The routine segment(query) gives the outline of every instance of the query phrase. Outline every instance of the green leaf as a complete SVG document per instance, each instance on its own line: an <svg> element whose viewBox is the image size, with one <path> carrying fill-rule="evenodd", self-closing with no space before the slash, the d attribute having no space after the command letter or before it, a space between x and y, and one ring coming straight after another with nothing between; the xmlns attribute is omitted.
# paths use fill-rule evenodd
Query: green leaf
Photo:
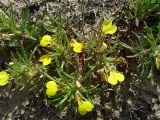
<svg viewBox="0 0 160 120"><path fill-rule="evenodd" d="M66 102L68 102L66 101L70 98L71 92L71 91L67 93L69 94L66 94L62 100L55 106L59 107L63 105L61 104L64 104Z"/></svg>
<svg viewBox="0 0 160 120"><path fill-rule="evenodd" d="M17 29L14 18L13 7L12 3L11 1L9 12L9 17L8 15L9 19L9 23L10 27L14 33L17 33Z"/></svg>
<svg viewBox="0 0 160 120"><path fill-rule="evenodd" d="M20 28L23 33L25 33L29 20L30 16L28 6L24 8L21 13L21 22L22 20L20 27Z"/></svg>
<svg viewBox="0 0 160 120"><path fill-rule="evenodd" d="M118 43L123 47L128 49L132 51L136 51L135 50L134 48L130 46L125 43L121 42Z"/></svg>

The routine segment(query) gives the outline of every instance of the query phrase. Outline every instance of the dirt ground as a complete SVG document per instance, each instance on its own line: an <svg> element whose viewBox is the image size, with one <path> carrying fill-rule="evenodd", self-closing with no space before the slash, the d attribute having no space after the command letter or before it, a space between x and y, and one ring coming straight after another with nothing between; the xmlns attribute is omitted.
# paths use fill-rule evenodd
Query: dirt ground
<svg viewBox="0 0 160 120"><path fill-rule="evenodd" d="M57 109L52 106L48 107L43 95L41 91L37 91L30 93L22 91L23 92L13 91L14 84L12 83L9 85L0 88L0 120L160 120L160 83L159 76L160 72L158 70L155 77L150 78L152 79L146 79L139 77L139 73L131 71L133 72L126 72L126 78L125 82L115 88L112 88L108 93L101 95L95 95L95 107L94 111L90 113L83 117L81 116L75 116L73 112L68 108L59 116L57 113ZM76 18L80 20L79 26L76 25L75 32L80 32L94 26L95 28L104 17L110 18L112 19L118 17L115 13L120 10L124 6L124 2L120 0L88 0L83 4L78 0L64 0L66 1L46 0L49 2L44 2L40 0L33 1L27 2L23 2L26 0L13 0L13 8L17 16L23 8L28 4L33 16L41 13L45 8L52 16L56 15L60 7L62 13L65 17L75 21ZM9 0L0 1L0 7L5 6L6 8L9 4ZM3 59L1 55L0 59L1 65Z"/></svg>

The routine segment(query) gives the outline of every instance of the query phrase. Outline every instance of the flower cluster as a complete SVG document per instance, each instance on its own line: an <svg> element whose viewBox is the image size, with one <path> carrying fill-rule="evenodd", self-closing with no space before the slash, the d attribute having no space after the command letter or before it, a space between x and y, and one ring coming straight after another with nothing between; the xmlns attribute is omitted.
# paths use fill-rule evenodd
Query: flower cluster
<svg viewBox="0 0 160 120"><path fill-rule="evenodd" d="M117 26L112 24L112 20L105 20L102 24L100 32L95 33L97 37L94 42L95 43L92 47L92 41L78 38L76 39L69 38L62 34L62 38L60 34L56 35L45 35L40 39L39 44L36 48L36 56L38 53L38 62L42 63L39 65L35 62L36 73L38 73L33 77L37 77L40 74L44 74L38 77L45 85L45 92L48 98L51 102L55 102L57 107L61 106L65 107L69 102L75 102L77 110L80 115L85 115L93 110L94 106L93 102L90 98L90 92L95 93L94 89L98 88L92 84L92 82L88 82L93 77L94 72L101 67L102 68L99 72L102 80L104 80L111 85L115 85L119 82L123 82L125 78L123 74L116 69L115 61L122 62L126 60L122 58L111 60L111 64L106 60L110 58L107 53L110 48L110 43L105 41L107 41L105 36L114 34L117 30ZM0 87L8 83L9 75L5 72L1 71L0 74ZM100 89L104 90L103 85ZM34 75L29 74L30 77ZM109 69L113 67L115 69ZM24 76L27 74L25 72ZM43 80L49 81L45 82ZM52 36L56 36L55 38ZM29 83L33 83L32 81Z"/></svg>
<svg viewBox="0 0 160 120"><path fill-rule="evenodd" d="M110 74L106 73L104 69L100 69L101 79L106 81L112 85L116 85L119 82L123 82L125 78L123 74L114 69L110 70L109 73ZM90 101L84 98L82 94L78 91L79 96L77 100L78 105L78 109L77 109L80 115L84 115L93 110L94 106ZM102 32L104 35L109 34L114 34L117 30L117 26L113 25L111 20L105 20L102 25ZM48 97L53 97L60 89L58 85L57 85L55 81L50 81L46 83L46 93ZM85 43L83 42L78 42L78 41L73 39L68 45L69 47L66 48L73 48L73 52L78 53L83 53L85 50ZM52 37L48 35L44 35L46 36L43 36L40 42L40 46L45 47L50 45L54 43L55 43L52 39ZM52 55L50 54L45 54L40 57L39 62L42 62L44 66L51 64L52 59ZM107 44L104 42L102 42L100 47L99 47L97 52L103 54L107 48ZM82 87L80 81L77 81L75 82L79 84L76 84L78 88L80 88ZM125 59L123 59L117 58L117 61L121 61ZM76 95L77 97L77 92L76 91ZM49 47L53 47L55 46L51 46ZM58 47L58 44L57 45Z"/></svg>

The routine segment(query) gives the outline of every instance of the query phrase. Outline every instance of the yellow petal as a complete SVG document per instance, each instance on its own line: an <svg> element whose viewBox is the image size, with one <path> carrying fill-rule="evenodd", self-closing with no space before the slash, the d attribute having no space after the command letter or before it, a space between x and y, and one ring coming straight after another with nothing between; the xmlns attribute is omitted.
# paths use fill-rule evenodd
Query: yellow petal
<svg viewBox="0 0 160 120"><path fill-rule="evenodd" d="M70 44L73 48L74 52L80 53L80 51L81 53L84 47L83 43L78 43L77 41L73 40L73 42L72 40Z"/></svg>
<svg viewBox="0 0 160 120"><path fill-rule="evenodd" d="M44 47L48 45L48 43L46 41L42 40L41 39L40 44L43 48Z"/></svg>
<svg viewBox="0 0 160 120"><path fill-rule="evenodd" d="M43 63L44 66L49 65L51 62L51 58L47 58L49 59L46 59Z"/></svg>
<svg viewBox="0 0 160 120"><path fill-rule="evenodd" d="M87 100L88 101L84 101L83 104L84 107L88 112L92 111L93 107L94 109L94 106L91 102Z"/></svg>
<svg viewBox="0 0 160 120"><path fill-rule="evenodd" d="M46 36L43 36L40 42L40 45L43 47L48 46L46 45L52 44L52 37L48 35L44 35Z"/></svg>
<svg viewBox="0 0 160 120"><path fill-rule="evenodd" d="M74 52L81 53L82 52L82 48L80 47L75 47L73 48Z"/></svg>
<svg viewBox="0 0 160 120"><path fill-rule="evenodd" d="M112 25L112 21L110 20L105 20L102 25L102 32L105 34L114 34L117 30L117 26L116 25Z"/></svg>
<svg viewBox="0 0 160 120"><path fill-rule="evenodd" d="M114 34L117 30L117 26L113 25L109 27L103 32L106 34Z"/></svg>
<svg viewBox="0 0 160 120"><path fill-rule="evenodd" d="M47 81L46 88L50 88L57 87L57 86L56 82L52 81L49 81L48 83Z"/></svg>
<svg viewBox="0 0 160 120"><path fill-rule="evenodd" d="M105 29L107 29L107 27L112 25L112 21L110 20L104 20L104 22L102 24L102 30Z"/></svg>
<svg viewBox="0 0 160 120"><path fill-rule="evenodd" d="M112 85L116 85L118 82L114 77L110 75L108 78L108 82Z"/></svg>
<svg viewBox="0 0 160 120"><path fill-rule="evenodd" d="M87 110L85 109L84 109L83 105L79 105L78 107L78 111L80 115L84 115L87 114Z"/></svg>
<svg viewBox="0 0 160 120"><path fill-rule="evenodd" d="M51 97L55 95L57 91L57 87L52 87L54 88L50 88L46 89L46 93L48 97Z"/></svg>
<svg viewBox="0 0 160 120"><path fill-rule="evenodd" d="M78 110L79 114L84 115L88 112L93 111L91 110L95 107L94 106L90 101L86 100L87 101L79 100L78 103Z"/></svg>
<svg viewBox="0 0 160 120"><path fill-rule="evenodd" d="M42 55L39 60L41 62L45 61L46 59L50 57L50 55L48 54L44 54L46 55Z"/></svg>
<svg viewBox="0 0 160 120"><path fill-rule="evenodd" d="M46 55L42 55L39 60L41 63L42 61L44 66L45 66L51 63L52 57L48 54L44 54Z"/></svg>
<svg viewBox="0 0 160 120"><path fill-rule="evenodd" d="M50 82L47 82L46 87L47 88L46 91L47 96L49 96L50 97L55 95L58 90L58 84L57 86L56 82L52 81L48 81Z"/></svg>
<svg viewBox="0 0 160 120"><path fill-rule="evenodd" d="M0 86L3 86L7 84L8 82L8 80L3 80L5 79L1 80L0 81Z"/></svg>
<svg viewBox="0 0 160 120"><path fill-rule="evenodd" d="M118 82L123 82L125 78L123 74L118 72L114 74L116 75L114 76L116 80L120 81Z"/></svg>
<svg viewBox="0 0 160 120"><path fill-rule="evenodd" d="M7 84L8 82L9 76L10 75L3 71L1 72L0 73L0 86L3 86Z"/></svg>
<svg viewBox="0 0 160 120"><path fill-rule="evenodd" d="M160 57L156 57L156 60L155 61L157 69L160 69Z"/></svg>

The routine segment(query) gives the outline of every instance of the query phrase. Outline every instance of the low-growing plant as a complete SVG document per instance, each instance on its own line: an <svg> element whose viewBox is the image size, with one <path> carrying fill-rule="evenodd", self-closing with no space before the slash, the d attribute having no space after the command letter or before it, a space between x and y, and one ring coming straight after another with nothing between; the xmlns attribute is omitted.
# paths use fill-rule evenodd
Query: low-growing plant
<svg viewBox="0 0 160 120"><path fill-rule="evenodd" d="M159 10L160 6L159 1L153 0L138 0L132 1L134 0L128 0L129 5L124 7L122 11L119 13L121 17L117 18L119 23L122 24L121 27L120 39L121 38L120 44L127 49L128 49L126 57L128 58L128 63L130 63L130 60L135 62L135 64L129 64L130 68L133 70L135 69L140 75L141 76L150 78L153 74L156 69L155 66L157 66L158 62L158 58L159 44L159 21L160 19L159 14ZM156 64L155 62L156 59Z"/></svg>
<svg viewBox="0 0 160 120"><path fill-rule="evenodd" d="M2 86L8 84L8 79L12 80L15 84L17 89L24 90L22 89L26 88L30 90L41 88L46 94L50 106L53 104L62 111L68 106L72 106L76 114L77 110L79 114L84 115L93 110L94 108L93 95L99 93L105 93L109 90L106 88L106 84L113 86L124 81L125 77L122 71L117 70L117 65L122 62L126 64L126 60L122 57L117 56L116 48L119 44L119 37L114 36L117 39L112 39L113 34L117 32L117 26L112 23L112 20L105 19L97 31L93 31L94 38L91 41L77 34L77 38L72 38L68 37L65 28L66 24L64 19L60 15L57 20L47 15L42 17L33 24L30 23L28 9L23 9L21 17L21 24L18 24L14 19L11 5L9 17L3 12L0 18L1 33L5 33L6 35L13 34L14 38L9 37L9 41L17 41L18 44L14 46L14 51L10 51L12 52L11 58L6 71L2 71L0 75L0 85ZM32 44L32 47L25 43L22 36L28 38L28 43Z"/></svg>

